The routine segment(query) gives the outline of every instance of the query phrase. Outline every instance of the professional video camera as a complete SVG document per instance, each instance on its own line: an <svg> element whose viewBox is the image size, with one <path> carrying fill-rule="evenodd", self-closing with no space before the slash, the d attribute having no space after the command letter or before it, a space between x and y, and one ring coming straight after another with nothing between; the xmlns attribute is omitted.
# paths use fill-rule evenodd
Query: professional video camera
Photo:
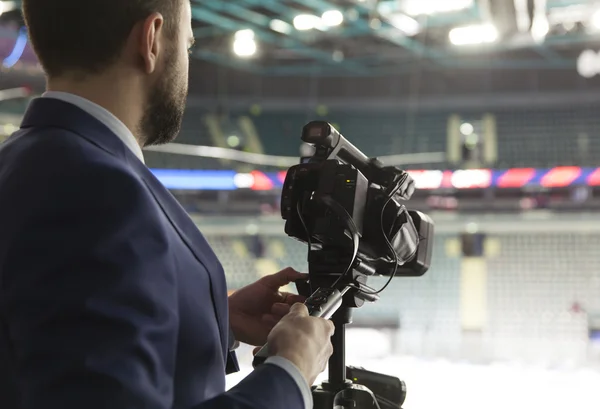
<svg viewBox="0 0 600 409"><path fill-rule="evenodd" d="M378 159L369 159L327 122L316 121L308 124L303 129L302 140L316 147L315 154L289 169L282 192L281 209L286 234L308 244L309 280L304 283L296 283L300 294L309 297L306 303L311 315L332 319L337 329L332 339L334 352L329 362L329 380L313 390L315 409L344 408L367 409L400 408L405 398L405 385L399 379L354 368L345 368L345 325L351 323L351 308L361 307L365 301L374 302L395 276L421 276L429 269L433 242L433 221L421 212L407 210L404 204L414 193L414 182L408 173L395 167L385 167ZM367 276L389 276L387 284L377 291L367 285ZM254 363L258 364L267 357L266 347L256 355Z"/></svg>

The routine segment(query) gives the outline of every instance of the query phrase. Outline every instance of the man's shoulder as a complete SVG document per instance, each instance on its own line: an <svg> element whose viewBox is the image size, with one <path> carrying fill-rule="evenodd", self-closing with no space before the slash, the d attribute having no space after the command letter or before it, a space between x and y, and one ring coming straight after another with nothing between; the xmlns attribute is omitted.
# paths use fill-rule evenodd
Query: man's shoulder
<svg viewBox="0 0 600 409"><path fill-rule="evenodd" d="M58 128L29 128L19 130L5 141L0 147L0 165L15 162L21 166L28 165L40 165L48 163L67 166L72 165L80 166L86 162L93 163L102 160L118 163L113 155L74 132L66 129Z"/></svg>
<svg viewBox="0 0 600 409"><path fill-rule="evenodd" d="M77 134L68 130L52 128L21 130L9 138L0 148L0 194L34 197L54 199L53 192L60 193L67 197L106 194L117 194L129 196L142 193L143 183L141 179L123 159L115 156Z"/></svg>

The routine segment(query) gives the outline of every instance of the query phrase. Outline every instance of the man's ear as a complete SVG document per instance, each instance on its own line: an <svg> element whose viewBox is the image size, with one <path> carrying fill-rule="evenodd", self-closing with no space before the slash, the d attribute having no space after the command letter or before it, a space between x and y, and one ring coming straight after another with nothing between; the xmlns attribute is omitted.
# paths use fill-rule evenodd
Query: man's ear
<svg viewBox="0 0 600 409"><path fill-rule="evenodd" d="M151 74L155 71L160 53L163 51L163 44L162 40L164 27L164 17L159 13L154 13L146 18L141 28L141 34L138 47L139 47L139 52L142 58L144 71L148 74Z"/></svg>

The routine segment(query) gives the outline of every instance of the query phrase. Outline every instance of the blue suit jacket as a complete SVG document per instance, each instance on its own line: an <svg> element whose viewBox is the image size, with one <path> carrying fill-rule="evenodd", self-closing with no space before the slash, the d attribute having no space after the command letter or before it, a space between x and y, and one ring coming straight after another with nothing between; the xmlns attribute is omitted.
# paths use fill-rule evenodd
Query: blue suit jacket
<svg viewBox="0 0 600 409"><path fill-rule="evenodd" d="M232 390L224 394L226 364L234 359L228 352L228 309L224 271L211 248L179 204L142 163L102 123L73 105L53 99L37 99L30 104L21 129L0 147L0 409L303 409L302 393L287 372L275 365L263 365Z"/></svg>

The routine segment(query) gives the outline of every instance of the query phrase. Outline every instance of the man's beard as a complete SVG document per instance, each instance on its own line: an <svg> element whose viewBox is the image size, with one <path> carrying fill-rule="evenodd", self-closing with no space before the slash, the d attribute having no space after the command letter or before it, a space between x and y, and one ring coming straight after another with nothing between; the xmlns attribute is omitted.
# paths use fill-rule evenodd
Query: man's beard
<svg viewBox="0 0 600 409"><path fill-rule="evenodd" d="M187 93L187 88L177 76L177 68L169 63L166 74L153 88L150 92L143 118L140 124L141 133L144 137L144 146L150 146L170 143L177 137L180 132L186 103ZM167 61L174 61L170 57Z"/></svg>

